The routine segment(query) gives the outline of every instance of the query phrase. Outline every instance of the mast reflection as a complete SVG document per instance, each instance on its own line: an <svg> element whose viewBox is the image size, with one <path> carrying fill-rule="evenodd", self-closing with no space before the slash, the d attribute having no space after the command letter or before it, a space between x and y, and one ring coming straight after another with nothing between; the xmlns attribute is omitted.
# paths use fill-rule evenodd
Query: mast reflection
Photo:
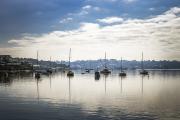
<svg viewBox="0 0 180 120"><path fill-rule="evenodd" d="M37 99L39 103L39 86L40 78L36 78L36 86L37 90L36 88L37 92L36 90L37 94Z"/></svg>
<svg viewBox="0 0 180 120"><path fill-rule="evenodd" d="M123 79L125 79L125 76L120 76L120 84L121 94L123 91Z"/></svg>
<svg viewBox="0 0 180 120"><path fill-rule="evenodd" d="M72 99L71 101L72 97L71 99L71 82L72 76L68 76L69 85L68 83L69 89L69 103L71 103Z"/></svg>
<svg viewBox="0 0 180 120"><path fill-rule="evenodd" d="M107 80L108 75L104 74L103 76L105 83L104 84L105 88L104 86L105 90L105 95L106 93L107 87L106 82L106 78Z"/></svg>

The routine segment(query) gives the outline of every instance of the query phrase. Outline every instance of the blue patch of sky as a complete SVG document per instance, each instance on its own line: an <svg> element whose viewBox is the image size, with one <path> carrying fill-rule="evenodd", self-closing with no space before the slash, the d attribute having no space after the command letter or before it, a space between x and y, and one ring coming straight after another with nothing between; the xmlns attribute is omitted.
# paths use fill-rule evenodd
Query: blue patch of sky
<svg viewBox="0 0 180 120"><path fill-rule="evenodd" d="M79 27L80 23L85 22L97 22L96 19L104 18L111 16L115 16L127 18L135 18L144 19L150 16L161 14L166 11L173 7L180 7L180 0L137 0L133 2L129 3L124 2L124 0L118 0L115 2L107 2L107 0L45 0L47 1L41 0L31 0L27 1L21 0L1 0L0 9L0 34L1 36L0 41L1 41L18 37L23 33L37 34L46 33L55 30L67 30L74 29ZM84 15L77 15L77 13L82 12L82 7L86 5L90 5L95 7L99 7L102 11L88 11L88 14ZM72 16L73 20L69 22L60 24L59 21L66 18ZM71 13L74 15L67 15Z"/></svg>
<svg viewBox="0 0 180 120"><path fill-rule="evenodd" d="M51 26L52 24L57 23L58 20L68 13L76 10L80 8L82 3L83 3L83 0L45 0L47 1L41 0L31 0L27 1L23 0L1 0L0 3L0 26L1 26L0 30L0 34L1 36L0 41L6 41L7 39L11 39L17 37L18 37L23 33L28 33L39 34L48 32L54 30Z"/></svg>
<svg viewBox="0 0 180 120"><path fill-rule="evenodd" d="M78 28L81 22L92 22L96 23L97 22L96 19L108 17L113 16L122 17L126 19L130 18L145 19L150 17L153 16L161 14L166 11L173 7L180 7L180 0L139 0L132 2L128 3L123 0L118 0L114 2L112 2L105 0L88 0L82 5L90 5L94 7L98 7L102 10L98 11L89 11L89 13L85 15L79 16L75 15L73 16L69 16L73 18L73 21L70 22L66 24L57 25L56 27L62 29L66 30ZM81 8L79 8L79 10L75 12L77 13L81 11Z"/></svg>

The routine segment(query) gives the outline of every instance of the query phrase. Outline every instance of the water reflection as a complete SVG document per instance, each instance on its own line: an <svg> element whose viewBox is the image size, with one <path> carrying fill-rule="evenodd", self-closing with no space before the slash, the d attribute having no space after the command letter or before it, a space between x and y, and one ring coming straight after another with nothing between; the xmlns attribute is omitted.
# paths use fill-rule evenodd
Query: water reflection
<svg viewBox="0 0 180 120"><path fill-rule="evenodd" d="M96 81L98 81L100 78L101 77L96 75L94 76Z"/></svg>
<svg viewBox="0 0 180 120"><path fill-rule="evenodd" d="M123 89L123 80L127 77L125 76L119 76L120 80L120 91L122 95Z"/></svg>
<svg viewBox="0 0 180 120"><path fill-rule="evenodd" d="M39 103L39 84L40 78L36 78L36 82L37 92L37 99Z"/></svg>
<svg viewBox="0 0 180 120"><path fill-rule="evenodd" d="M40 119L46 120L51 119L78 119L85 119L89 120L93 119L98 120L120 119L127 120L131 119L135 120L139 120L170 119L180 119L180 93L179 95L180 87L180 83L179 79L180 75L180 71L150 71L149 76L145 76L139 75L139 73L135 71L131 72L131 70L126 77L120 77L114 72L110 75L101 75L101 78L98 80L94 80L94 74L86 74L82 75L77 72L73 78L67 76L63 73L59 73L48 76L42 76L41 79L35 79L31 73L27 74L21 74L13 75L5 79L0 79L0 118L4 120L13 118L22 119L32 118L33 120ZM14 116L7 115L7 113L12 115ZM37 114L40 112L41 114Z"/></svg>
<svg viewBox="0 0 180 120"><path fill-rule="evenodd" d="M51 74L49 77L50 85L50 90L51 88Z"/></svg>
<svg viewBox="0 0 180 120"><path fill-rule="evenodd" d="M146 76L142 75L141 74L142 78L142 82L141 89L142 94L143 94L144 86L144 77Z"/></svg>
<svg viewBox="0 0 180 120"><path fill-rule="evenodd" d="M13 80L9 77L1 77L0 80L0 84L11 85L12 81Z"/></svg>
<svg viewBox="0 0 180 120"><path fill-rule="evenodd" d="M69 81L69 103L71 103L71 77L70 76L68 77Z"/></svg>
<svg viewBox="0 0 180 120"><path fill-rule="evenodd" d="M106 80L108 76L109 75L105 75L103 76L105 83L105 94L106 92L106 88L107 90L106 85Z"/></svg>

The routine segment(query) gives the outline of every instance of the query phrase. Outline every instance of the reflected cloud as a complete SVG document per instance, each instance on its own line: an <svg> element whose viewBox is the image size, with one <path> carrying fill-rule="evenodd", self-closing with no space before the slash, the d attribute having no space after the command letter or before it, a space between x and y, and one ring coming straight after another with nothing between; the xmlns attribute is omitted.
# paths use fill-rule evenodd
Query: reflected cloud
<svg viewBox="0 0 180 120"><path fill-rule="evenodd" d="M81 75L80 73L75 76L72 80L60 73L55 74L50 77L46 76L42 76L41 82L35 80L31 75L28 77L20 77L20 79L13 79L12 85L7 88L9 89L4 89L4 87L0 87L0 95L7 100L0 99L0 111L2 110L9 111L8 114L15 111L11 109L12 103L16 103L13 108L16 108L17 113L31 110L31 114L39 118L43 117L47 115L47 119L54 117L58 117L66 119L74 118L75 115L77 119L105 119L103 120L120 118L123 119L134 119L141 120L145 119L149 120L160 119L165 117L173 118L179 114L177 112L179 108L177 105L179 101L180 97L178 93L179 85L179 80L178 79L180 75L179 71L174 72L168 71L162 73L162 71L150 71L150 78L146 77L140 76L138 72L134 73L129 72L128 76L124 79L125 78L120 79L119 75L111 75L107 77L107 82L105 76L98 82L94 81L94 74ZM39 114L36 116L37 110L48 114ZM105 87L108 87L108 91L106 88L106 94L104 94ZM28 117L28 114L23 114L25 115L20 117ZM12 116L2 116L7 118ZM6 106L2 107L4 103ZM142 95L142 89L143 91L143 98ZM120 88L122 89L120 94ZM51 85L51 88L48 86ZM173 73L175 73L175 77ZM164 74L166 75L164 78Z"/></svg>

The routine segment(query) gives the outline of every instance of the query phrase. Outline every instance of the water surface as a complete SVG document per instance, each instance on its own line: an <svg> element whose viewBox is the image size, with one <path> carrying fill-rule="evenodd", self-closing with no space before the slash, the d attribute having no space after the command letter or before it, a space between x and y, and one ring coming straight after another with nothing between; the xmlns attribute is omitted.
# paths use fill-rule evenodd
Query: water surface
<svg viewBox="0 0 180 120"><path fill-rule="evenodd" d="M180 71L150 71L150 76L143 76L139 75L138 71L131 71L127 73L127 77L122 78L118 76L116 70L113 74L106 76L101 75L99 80L94 80L94 74L88 74L82 75L77 72L73 78L69 78L63 73L57 73L53 75L49 76L42 76L42 78L38 80L34 79L33 74L22 74L10 77L8 80L0 80L0 119L3 120L93 120L110 120L108 119L117 120L179 120L180 118Z"/></svg>

